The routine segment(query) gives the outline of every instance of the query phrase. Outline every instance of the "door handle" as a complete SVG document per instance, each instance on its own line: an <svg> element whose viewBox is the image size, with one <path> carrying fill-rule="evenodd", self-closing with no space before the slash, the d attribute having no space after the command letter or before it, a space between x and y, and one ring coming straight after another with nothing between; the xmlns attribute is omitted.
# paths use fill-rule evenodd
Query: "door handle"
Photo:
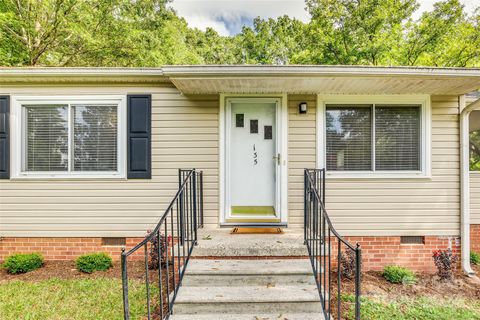
<svg viewBox="0 0 480 320"><path fill-rule="evenodd" d="M278 156L273 156L273 159L276 160L278 165L281 165L281 156L279 152L277 155Z"/></svg>

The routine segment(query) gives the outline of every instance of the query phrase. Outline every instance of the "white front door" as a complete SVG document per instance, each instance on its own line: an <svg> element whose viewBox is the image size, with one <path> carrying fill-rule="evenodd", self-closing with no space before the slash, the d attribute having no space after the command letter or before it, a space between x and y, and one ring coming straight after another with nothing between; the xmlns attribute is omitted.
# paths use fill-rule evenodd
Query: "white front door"
<svg viewBox="0 0 480 320"><path fill-rule="evenodd" d="M280 107L278 99L232 99L227 101L226 126L226 156L227 160L226 177L226 210L225 223L249 223L253 224L280 223L280 191L279 180L281 163L278 139L278 118Z"/></svg>

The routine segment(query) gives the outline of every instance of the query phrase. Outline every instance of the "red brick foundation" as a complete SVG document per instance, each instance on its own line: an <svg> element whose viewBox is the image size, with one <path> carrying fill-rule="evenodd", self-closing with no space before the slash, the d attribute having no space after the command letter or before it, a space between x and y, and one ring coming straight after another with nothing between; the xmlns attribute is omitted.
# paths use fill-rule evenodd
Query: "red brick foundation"
<svg viewBox="0 0 480 320"><path fill-rule="evenodd" d="M470 233L471 245L470 243L471 251L473 251L479 253L480 253L480 224L470 225Z"/></svg>
<svg viewBox="0 0 480 320"><path fill-rule="evenodd" d="M102 238L46 238L32 237L33 238L20 237L16 238L6 237L0 239L0 261L2 261L8 256L15 253L25 253L38 252L42 254L46 260L73 260L82 254L96 252L105 252L111 255L114 260L119 260L122 246L102 246ZM126 238L126 249L131 248L143 239L138 238Z"/></svg>
<svg viewBox="0 0 480 320"><path fill-rule="evenodd" d="M392 264L405 266L415 271L426 272L435 272L432 256L434 250L451 248L456 254L460 255L460 242L458 237L425 236L425 244L400 244L400 237L388 237L379 236L375 237L345 237L352 244L360 243L362 251L362 271L381 271L384 266ZM84 253L97 252L105 252L111 255L114 260L119 260L122 246L102 246L101 238L0 238L0 261L4 260L6 256L15 253L41 252L47 260L72 260ZM472 226L472 250L480 250L480 225ZM127 251L143 239L139 238L127 238L126 246ZM241 257L247 259L283 259L300 257ZM336 249L336 243L332 243L332 258L335 257ZM137 256L143 255L143 251L139 249ZM211 259L219 259L219 257L207 257ZM332 266L337 264L332 259ZM233 259L238 257L226 257Z"/></svg>
<svg viewBox="0 0 480 320"><path fill-rule="evenodd" d="M361 246L362 258L362 271L378 271L382 270L384 266L393 264L398 265L405 266L415 271L432 273L436 271L432 256L435 250L451 248L455 254L460 255L460 239L456 237L425 236L425 244L400 244L400 237L345 237L352 245L358 242Z"/></svg>

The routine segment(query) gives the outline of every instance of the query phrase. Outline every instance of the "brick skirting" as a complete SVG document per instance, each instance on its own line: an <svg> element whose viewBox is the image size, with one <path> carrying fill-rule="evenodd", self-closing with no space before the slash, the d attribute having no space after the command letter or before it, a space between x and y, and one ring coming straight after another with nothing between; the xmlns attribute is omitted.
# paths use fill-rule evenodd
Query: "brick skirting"
<svg viewBox="0 0 480 320"><path fill-rule="evenodd" d="M25 253L38 252L42 254L46 260L73 260L82 254L94 252L105 252L111 255L114 260L120 260L121 246L102 246L102 238L58 238L20 237L16 238L8 237L2 237L0 240L0 261L4 261L5 257L14 253ZM126 248L129 249L140 242L142 238L126 238Z"/></svg>
<svg viewBox="0 0 480 320"><path fill-rule="evenodd" d="M470 225L470 232L471 246L471 250L475 252L480 253L480 224Z"/></svg>
<svg viewBox="0 0 480 320"><path fill-rule="evenodd" d="M455 254L460 255L460 237L425 236L425 244L400 244L400 237L345 237L351 244L360 243L362 251L362 271L381 271L385 265L398 265L405 266L415 271L432 273L436 271L432 256L435 250L451 248Z"/></svg>
<svg viewBox="0 0 480 320"><path fill-rule="evenodd" d="M458 237L425 236L425 244L400 244L400 237L392 237L379 236L375 237L345 237L351 244L360 243L362 250L362 271L381 271L385 265L393 264L406 266L415 271L428 272L435 272L432 256L433 251L450 247L456 254L460 254L460 242ZM72 260L84 253L97 252L105 252L110 254L114 260L119 260L121 250L121 246L102 246L102 238L15 238L8 237L0 239L0 261L4 260L6 256L15 253L41 252L47 260ZM472 226L472 249L476 248L480 249L480 225ZM269 259L300 258L298 257L207 257L211 259ZM143 239L140 238L126 238L126 249L131 248ZM332 242L332 255L336 252L336 244ZM143 251L139 250L137 255L141 255ZM477 240L473 241L476 234Z"/></svg>

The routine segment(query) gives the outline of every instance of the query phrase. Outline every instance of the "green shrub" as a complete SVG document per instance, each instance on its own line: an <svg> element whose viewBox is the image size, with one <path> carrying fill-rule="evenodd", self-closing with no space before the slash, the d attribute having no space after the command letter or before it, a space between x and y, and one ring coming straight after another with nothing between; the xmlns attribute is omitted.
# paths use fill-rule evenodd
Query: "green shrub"
<svg viewBox="0 0 480 320"><path fill-rule="evenodd" d="M470 254L470 260L472 264L476 265L480 265L480 253L472 252Z"/></svg>
<svg viewBox="0 0 480 320"><path fill-rule="evenodd" d="M38 253L32 253L28 254L14 254L6 258L4 263L2 264L2 268L6 269L8 273L15 274L24 273L35 270L39 268L43 265L44 260L42 255Z"/></svg>
<svg viewBox="0 0 480 320"><path fill-rule="evenodd" d="M92 253L90 254L85 254L77 258L76 262L76 266L78 270L86 273L91 273L95 271L105 271L109 269L109 268L113 266L111 257L105 253Z"/></svg>
<svg viewBox="0 0 480 320"><path fill-rule="evenodd" d="M407 268L399 266L394 265L390 265L385 267L383 272L382 275L385 279L392 283L401 283L408 284L415 283L417 279L413 271L412 271Z"/></svg>

